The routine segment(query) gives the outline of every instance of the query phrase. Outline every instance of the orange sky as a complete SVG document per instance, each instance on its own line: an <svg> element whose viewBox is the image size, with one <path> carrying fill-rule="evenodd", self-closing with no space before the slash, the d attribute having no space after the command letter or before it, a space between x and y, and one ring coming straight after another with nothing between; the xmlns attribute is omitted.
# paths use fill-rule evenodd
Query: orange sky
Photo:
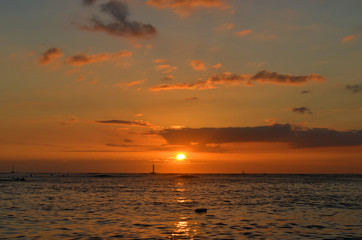
<svg viewBox="0 0 362 240"><path fill-rule="evenodd" d="M97 0L57 1L41 0L34 3L21 3L5 0L1 7L0 68L0 172L9 172L13 163L17 171L30 172L150 172L154 163L158 172L239 173L243 171L253 173L362 173L362 87L360 66L362 50L362 1L352 0L347 4L341 1L304 1L300 2L268 1L202 0L198 1L154 0ZM177 153L185 153L186 159L182 161L176 159Z"/></svg>

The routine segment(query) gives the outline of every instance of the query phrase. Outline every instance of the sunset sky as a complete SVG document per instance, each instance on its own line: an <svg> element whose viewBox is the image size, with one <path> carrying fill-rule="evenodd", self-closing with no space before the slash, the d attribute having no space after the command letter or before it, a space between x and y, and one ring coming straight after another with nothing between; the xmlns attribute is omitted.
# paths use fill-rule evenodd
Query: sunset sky
<svg viewBox="0 0 362 240"><path fill-rule="evenodd" d="M13 163L17 172L150 172L154 163L158 172L231 173L362 173L362 0L305 0L301 1L279 0L47 0L22 1L18 0L1 0L0 16L0 172L9 172ZM187 158L178 160L178 153L183 153Z"/></svg>

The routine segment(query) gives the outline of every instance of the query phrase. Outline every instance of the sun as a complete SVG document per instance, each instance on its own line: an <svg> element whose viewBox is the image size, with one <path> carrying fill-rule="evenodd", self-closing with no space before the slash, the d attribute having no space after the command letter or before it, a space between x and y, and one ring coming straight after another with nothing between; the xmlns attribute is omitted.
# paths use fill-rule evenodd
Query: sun
<svg viewBox="0 0 362 240"><path fill-rule="evenodd" d="M183 154L181 153L179 154L178 154L176 158L179 160L183 160L187 157Z"/></svg>

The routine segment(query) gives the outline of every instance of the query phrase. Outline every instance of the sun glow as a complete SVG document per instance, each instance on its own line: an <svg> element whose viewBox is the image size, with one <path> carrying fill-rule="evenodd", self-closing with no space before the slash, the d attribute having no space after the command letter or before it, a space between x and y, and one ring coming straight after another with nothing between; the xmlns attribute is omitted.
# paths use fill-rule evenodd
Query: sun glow
<svg viewBox="0 0 362 240"><path fill-rule="evenodd" d="M178 154L176 158L179 160L183 160L187 157L183 154Z"/></svg>

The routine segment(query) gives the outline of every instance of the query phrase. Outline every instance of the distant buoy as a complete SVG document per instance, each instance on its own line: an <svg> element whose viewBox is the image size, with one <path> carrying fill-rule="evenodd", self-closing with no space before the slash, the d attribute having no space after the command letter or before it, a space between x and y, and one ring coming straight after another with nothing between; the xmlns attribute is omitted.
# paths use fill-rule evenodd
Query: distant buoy
<svg viewBox="0 0 362 240"><path fill-rule="evenodd" d="M207 211L207 209L205 208L200 208L193 210L197 213L206 213Z"/></svg>

